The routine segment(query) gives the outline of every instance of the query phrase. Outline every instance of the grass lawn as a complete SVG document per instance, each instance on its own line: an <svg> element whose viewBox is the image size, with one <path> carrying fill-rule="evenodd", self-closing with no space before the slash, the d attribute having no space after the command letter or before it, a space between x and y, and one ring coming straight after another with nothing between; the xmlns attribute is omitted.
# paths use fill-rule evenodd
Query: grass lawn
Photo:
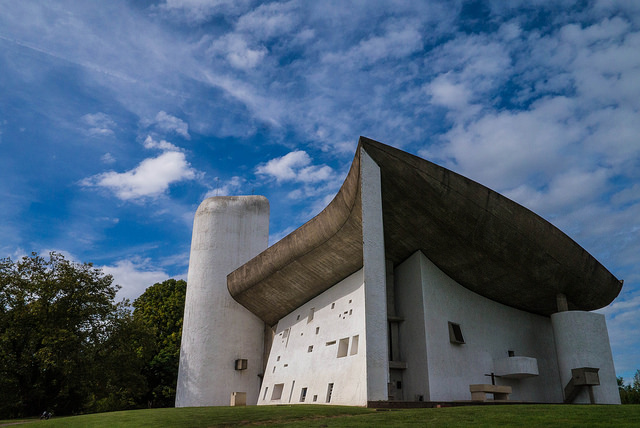
<svg viewBox="0 0 640 428"><path fill-rule="evenodd" d="M51 428L58 427L209 427L231 426L310 427L376 427L380 426L399 427L462 427L466 426L483 427L509 426L522 428L535 427L640 427L640 405L609 406L601 405L529 405L483 406L379 411L364 408L341 406L297 405L291 406L212 407L198 408L157 409L117 412L67 417L56 417L47 421L36 421L18 425L22 428L36 426Z"/></svg>

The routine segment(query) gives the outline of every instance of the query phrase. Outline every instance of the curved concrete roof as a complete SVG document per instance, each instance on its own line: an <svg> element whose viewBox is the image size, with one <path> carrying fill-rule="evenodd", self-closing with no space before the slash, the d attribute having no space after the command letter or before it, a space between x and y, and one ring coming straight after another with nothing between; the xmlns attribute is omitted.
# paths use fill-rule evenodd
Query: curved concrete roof
<svg viewBox="0 0 640 428"><path fill-rule="evenodd" d="M567 297L569 309L592 310L607 306L619 293L623 284L592 256L559 229L529 210L484 186L433 163L361 136L351 168L337 196L320 214L229 275L227 279L229 292L236 300L270 325L363 266L360 184L360 155L364 149L380 167L386 257L397 265L419 250L449 276L468 289L498 302L533 313L548 315L557 311L556 297L560 292Z"/></svg>

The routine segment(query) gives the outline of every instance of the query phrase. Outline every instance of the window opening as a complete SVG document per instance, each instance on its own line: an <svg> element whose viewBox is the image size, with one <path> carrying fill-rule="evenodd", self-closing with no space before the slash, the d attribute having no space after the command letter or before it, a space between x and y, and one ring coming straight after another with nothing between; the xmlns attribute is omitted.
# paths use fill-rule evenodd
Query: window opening
<svg viewBox="0 0 640 428"><path fill-rule="evenodd" d="M290 392L289 401L287 402L291 403L292 396L294 389L295 383L295 379L294 381L293 379L291 388Z"/></svg>
<svg viewBox="0 0 640 428"><path fill-rule="evenodd" d="M331 308L332 309L336 308L335 307L335 303L332 303Z"/></svg>
<svg viewBox="0 0 640 428"><path fill-rule="evenodd" d="M464 344L465 342L461 329L460 325L452 322L448 322L450 342L456 344Z"/></svg>
<svg viewBox="0 0 640 428"><path fill-rule="evenodd" d="M310 323L314 318L314 316L315 308L310 308L310 311L308 317L307 323Z"/></svg>
<svg viewBox="0 0 640 428"><path fill-rule="evenodd" d="M508 356L510 357L514 357L515 356L515 352L513 350L509 350L508 352Z"/></svg>
<svg viewBox="0 0 640 428"><path fill-rule="evenodd" d="M305 387L301 389L300 402L305 402L307 391L307 387Z"/></svg>
<svg viewBox="0 0 640 428"><path fill-rule="evenodd" d="M317 397L317 395L313 395L313 402L316 402L317 400L318 395Z"/></svg>
<svg viewBox="0 0 640 428"><path fill-rule="evenodd" d="M319 332L320 327L316 327L315 334L317 335Z"/></svg>
<svg viewBox="0 0 640 428"><path fill-rule="evenodd" d="M328 346L336 344L336 341L334 340L332 341L326 342L326 344L324 345Z"/></svg>
<svg viewBox="0 0 640 428"><path fill-rule="evenodd" d="M311 345L308 347L308 351L306 352L311 353L313 350L313 345Z"/></svg>
<svg viewBox="0 0 640 428"><path fill-rule="evenodd" d="M282 392L284 387L284 383L279 383L281 384L275 384L272 393L271 400L280 400L281 398Z"/></svg>
<svg viewBox="0 0 640 428"><path fill-rule="evenodd" d="M338 346L337 357L338 358L339 358L347 356L349 342L349 338L341 338Z"/></svg>
<svg viewBox="0 0 640 428"><path fill-rule="evenodd" d="M355 335L354 337L353 335L351 342L351 346L350 355L356 355L358 352L359 339L359 335Z"/></svg>
<svg viewBox="0 0 640 428"><path fill-rule="evenodd" d="M263 396L263 400L267 399L266 398L267 393L268 389L268 387L265 387Z"/></svg>
<svg viewBox="0 0 640 428"><path fill-rule="evenodd" d="M326 402L329 403L331 399L333 387L334 387L334 383L329 383L328 386L327 391Z"/></svg>

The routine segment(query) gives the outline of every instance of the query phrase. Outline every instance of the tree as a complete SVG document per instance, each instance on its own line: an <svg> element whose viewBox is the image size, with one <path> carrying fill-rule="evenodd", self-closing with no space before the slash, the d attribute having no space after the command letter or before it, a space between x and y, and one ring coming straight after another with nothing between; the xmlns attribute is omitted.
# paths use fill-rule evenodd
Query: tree
<svg viewBox="0 0 640 428"><path fill-rule="evenodd" d="M69 414L82 411L86 407L88 397L95 393L96 380L101 369L93 363L101 346L107 339L123 307L113 302L119 287L112 284L114 279L89 263L81 264L67 261L61 253L50 252L48 260L34 253L14 263L10 258L0 259L0 416L13 417L38 414L45 409L52 410L58 414Z"/></svg>
<svg viewBox="0 0 640 428"><path fill-rule="evenodd" d="M183 280L170 279L161 283L157 283L150 287L138 298L134 302L134 319L143 323L151 329L155 339L151 350L147 349L147 355L151 354L147 361L144 371L149 389L147 399L150 406L157 407L170 407L174 405L175 399L183 316L187 283Z"/></svg>
<svg viewBox="0 0 640 428"><path fill-rule="evenodd" d="M628 385L624 385L624 381L622 377L617 377L619 389L622 404L640 404L640 370L637 370L633 378L632 383Z"/></svg>

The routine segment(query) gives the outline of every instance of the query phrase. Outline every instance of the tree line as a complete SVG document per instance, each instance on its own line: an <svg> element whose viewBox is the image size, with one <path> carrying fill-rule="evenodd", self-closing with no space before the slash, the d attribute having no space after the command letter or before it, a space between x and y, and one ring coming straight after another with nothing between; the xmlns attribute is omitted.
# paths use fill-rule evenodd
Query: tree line
<svg viewBox="0 0 640 428"><path fill-rule="evenodd" d="M17 261L8 258L0 259L0 419L39 415L45 410L62 415L153 407L174 406L186 281L171 279L151 286L131 304L126 300L116 302L115 297L119 287L113 283L113 278L91 264L70 262L60 253L52 252L46 258L34 253Z"/></svg>
<svg viewBox="0 0 640 428"><path fill-rule="evenodd" d="M637 370L630 384L625 385L622 377L617 378L620 395L622 404L640 404L640 370Z"/></svg>

